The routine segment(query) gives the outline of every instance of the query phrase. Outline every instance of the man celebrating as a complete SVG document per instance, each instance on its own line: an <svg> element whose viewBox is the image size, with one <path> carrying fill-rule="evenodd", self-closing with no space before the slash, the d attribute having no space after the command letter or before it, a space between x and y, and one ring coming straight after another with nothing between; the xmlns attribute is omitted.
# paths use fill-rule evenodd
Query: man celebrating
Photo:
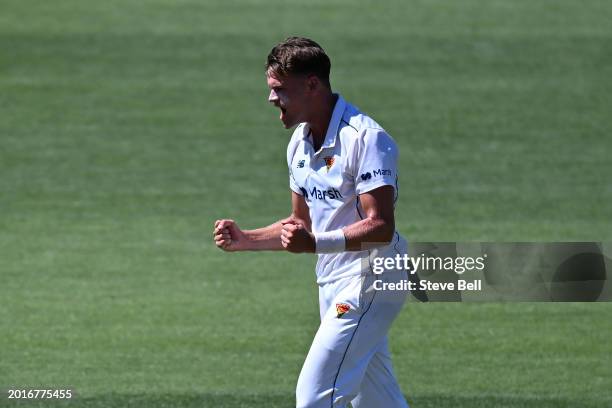
<svg viewBox="0 0 612 408"><path fill-rule="evenodd" d="M354 408L396 408L408 406L394 377L386 334L406 299L405 291L376 291L373 284L375 280L392 283L408 279L406 270L386 270L378 276L372 272L371 257L394 257L407 251L406 241L394 230L394 203L397 197L397 147L392 138L374 121L332 91L329 79L331 62L323 49L315 42L307 38L291 37L273 48L268 57L266 68L267 84L270 89L269 102L280 109L280 119L286 129L297 125L287 149L290 188L292 192L292 215L267 227L242 231L233 220L225 219L215 221L214 239L217 246L226 251L263 250L286 250L292 252L309 252L318 254L316 273L319 292L321 323L299 376L296 392L297 408L320 408L347 407L350 401Z"/></svg>

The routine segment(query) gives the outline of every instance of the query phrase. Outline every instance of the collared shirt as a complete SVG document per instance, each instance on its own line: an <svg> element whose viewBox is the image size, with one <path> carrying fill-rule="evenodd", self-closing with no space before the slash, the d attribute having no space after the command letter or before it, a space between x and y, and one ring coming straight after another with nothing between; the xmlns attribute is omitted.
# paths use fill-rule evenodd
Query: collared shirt
<svg viewBox="0 0 612 408"><path fill-rule="evenodd" d="M365 217L364 212L359 201L359 195L385 185L394 186L396 199L398 194L397 181L397 160L398 152L396 144L380 125L351 105L339 95L322 146L315 152L312 136L308 124L302 123L296 128L288 145L287 154L290 187L292 191L305 197L309 209L313 233L336 230L357 222ZM323 284L348 276L367 273L369 268L367 260L371 254L368 250L325 254L319 254L316 270L318 284ZM391 243L376 250L379 254L389 252L397 253L405 252L405 242L396 232Z"/></svg>

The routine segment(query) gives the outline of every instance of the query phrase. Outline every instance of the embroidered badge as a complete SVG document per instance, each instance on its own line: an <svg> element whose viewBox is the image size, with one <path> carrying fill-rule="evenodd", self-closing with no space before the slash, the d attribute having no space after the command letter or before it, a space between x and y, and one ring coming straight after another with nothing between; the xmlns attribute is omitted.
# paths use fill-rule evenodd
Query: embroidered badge
<svg viewBox="0 0 612 408"><path fill-rule="evenodd" d="M342 316L350 310L350 305L345 303L338 303L336 304L337 318L343 317Z"/></svg>
<svg viewBox="0 0 612 408"><path fill-rule="evenodd" d="M327 170L328 173L330 169L333 165L335 161L334 157L324 157L325 162Z"/></svg>

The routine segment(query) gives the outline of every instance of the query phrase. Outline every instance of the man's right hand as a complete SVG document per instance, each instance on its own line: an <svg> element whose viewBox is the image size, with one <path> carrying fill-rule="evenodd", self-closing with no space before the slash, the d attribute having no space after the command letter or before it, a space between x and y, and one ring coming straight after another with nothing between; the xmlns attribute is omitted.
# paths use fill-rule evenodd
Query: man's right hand
<svg viewBox="0 0 612 408"><path fill-rule="evenodd" d="M238 251L247 249L248 240L243 232L233 220L227 219L220 220L216 220L214 228L213 236L216 246L225 251Z"/></svg>

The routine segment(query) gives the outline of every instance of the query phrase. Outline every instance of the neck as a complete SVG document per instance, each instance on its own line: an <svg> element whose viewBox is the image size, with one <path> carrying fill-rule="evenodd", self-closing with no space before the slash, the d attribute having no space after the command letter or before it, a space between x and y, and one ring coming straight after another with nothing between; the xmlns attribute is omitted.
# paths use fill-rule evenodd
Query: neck
<svg viewBox="0 0 612 408"><path fill-rule="evenodd" d="M312 115L312 119L307 122L312 133L315 150L316 152L320 147L324 141L334 108L338 98L338 96L330 92L323 96L321 102L314 105L315 109Z"/></svg>

